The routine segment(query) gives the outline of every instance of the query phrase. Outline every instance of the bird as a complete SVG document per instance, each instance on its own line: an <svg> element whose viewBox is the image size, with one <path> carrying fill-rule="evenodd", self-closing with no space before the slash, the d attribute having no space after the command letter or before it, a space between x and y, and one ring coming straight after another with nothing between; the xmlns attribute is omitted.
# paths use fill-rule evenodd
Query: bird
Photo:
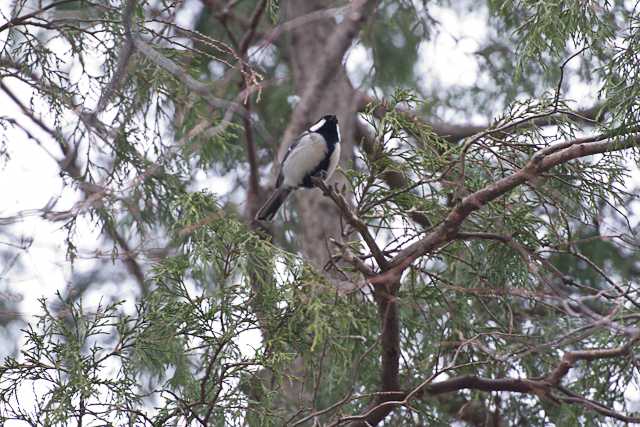
<svg viewBox="0 0 640 427"><path fill-rule="evenodd" d="M319 177L326 181L332 176L338 164L340 157L340 133L337 116L333 115L325 115L304 132L291 144L280 165L280 169L275 188L273 192L256 214L256 219L261 221L272 220L282 204L293 190L300 188L313 188L312 177Z"/></svg>

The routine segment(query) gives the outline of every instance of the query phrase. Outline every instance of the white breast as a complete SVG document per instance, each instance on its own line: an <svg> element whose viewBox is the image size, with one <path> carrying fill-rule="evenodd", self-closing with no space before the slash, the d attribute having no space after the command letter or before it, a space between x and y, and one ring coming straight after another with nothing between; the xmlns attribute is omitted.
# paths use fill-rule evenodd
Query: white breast
<svg viewBox="0 0 640 427"><path fill-rule="evenodd" d="M331 155L330 162L327 171L327 176L326 180L328 180L332 176L335 171L340 160L340 154L341 150L340 148L341 144L340 143L336 143L334 147L334 149Z"/></svg>
<svg viewBox="0 0 640 427"><path fill-rule="evenodd" d="M303 178L320 164L327 154L328 148L322 136L315 133L308 133L301 138L297 146L293 148L283 163L282 167L283 185L286 187L296 187L301 185ZM329 173L334 171L337 161L332 170L328 170Z"/></svg>

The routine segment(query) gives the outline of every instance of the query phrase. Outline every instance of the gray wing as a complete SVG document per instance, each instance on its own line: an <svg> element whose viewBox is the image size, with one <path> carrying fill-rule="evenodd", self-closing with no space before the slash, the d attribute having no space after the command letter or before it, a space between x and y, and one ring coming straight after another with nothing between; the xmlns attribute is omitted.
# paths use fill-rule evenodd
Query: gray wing
<svg viewBox="0 0 640 427"><path fill-rule="evenodd" d="M310 131L305 131L297 137L289 146L286 153L279 166L279 174L276 183L276 187L280 187L282 183L283 179L282 172L283 165L291 153L297 148L304 136L310 135Z"/></svg>
<svg viewBox="0 0 640 427"><path fill-rule="evenodd" d="M309 131L305 131L296 138L289 147L281 163L281 165L283 164L285 160L289 157L290 153L296 149L299 145L302 139L306 136L310 134L310 132Z"/></svg>

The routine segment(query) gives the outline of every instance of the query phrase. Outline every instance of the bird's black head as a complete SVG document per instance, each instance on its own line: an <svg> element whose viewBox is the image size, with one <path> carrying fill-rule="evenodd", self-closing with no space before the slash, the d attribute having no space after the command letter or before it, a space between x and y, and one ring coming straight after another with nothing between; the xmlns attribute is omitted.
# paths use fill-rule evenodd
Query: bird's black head
<svg viewBox="0 0 640 427"><path fill-rule="evenodd" d="M319 120L309 128L309 131L319 133L324 136L328 143L335 143L340 142L340 135L337 116L333 115L325 115Z"/></svg>
<svg viewBox="0 0 640 427"><path fill-rule="evenodd" d="M326 115L321 118L325 120L329 124L337 125L338 124L338 120L336 116L334 115Z"/></svg>

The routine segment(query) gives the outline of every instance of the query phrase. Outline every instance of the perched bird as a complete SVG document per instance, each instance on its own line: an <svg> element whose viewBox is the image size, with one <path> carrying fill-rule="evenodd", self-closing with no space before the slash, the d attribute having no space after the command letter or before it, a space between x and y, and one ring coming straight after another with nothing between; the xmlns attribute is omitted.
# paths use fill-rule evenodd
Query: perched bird
<svg viewBox="0 0 640 427"><path fill-rule="evenodd" d="M256 214L256 220L271 220L293 189L302 187L313 188L311 177L319 177L325 180L329 179L337 167L340 156L340 135L337 117L333 115L325 115L297 138L289 148L281 164L275 190Z"/></svg>

